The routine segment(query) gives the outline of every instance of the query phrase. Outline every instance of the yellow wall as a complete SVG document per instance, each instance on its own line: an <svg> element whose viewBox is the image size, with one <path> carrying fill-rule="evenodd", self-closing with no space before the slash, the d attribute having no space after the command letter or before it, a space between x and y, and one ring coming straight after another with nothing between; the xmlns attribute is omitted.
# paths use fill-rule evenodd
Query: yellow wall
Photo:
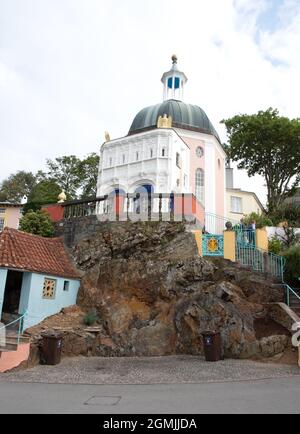
<svg viewBox="0 0 300 434"><path fill-rule="evenodd" d="M268 251L269 245L267 229L257 229L256 232L256 247L259 249L266 251Z"/></svg>
<svg viewBox="0 0 300 434"><path fill-rule="evenodd" d="M5 207L5 211L4 213L0 213L0 219L4 219L4 227L9 227L14 229L18 229L19 227L19 221L21 217L21 207L8 207L3 205L1 206L0 204L0 208L4 209Z"/></svg>
<svg viewBox="0 0 300 434"><path fill-rule="evenodd" d="M233 262L236 262L236 233L233 231L224 231L224 258Z"/></svg>
<svg viewBox="0 0 300 434"><path fill-rule="evenodd" d="M236 190L227 189L226 193L227 207L227 216L228 220L236 221L238 222L244 217L242 216L248 215L254 212L262 215L262 209L260 204L252 193ZM238 197L242 199L242 213L238 213L232 212L231 201L231 197Z"/></svg>
<svg viewBox="0 0 300 434"><path fill-rule="evenodd" d="M202 231L200 230L196 230L198 231L192 231L195 237L198 249L198 250L200 257L203 257L202 240Z"/></svg>

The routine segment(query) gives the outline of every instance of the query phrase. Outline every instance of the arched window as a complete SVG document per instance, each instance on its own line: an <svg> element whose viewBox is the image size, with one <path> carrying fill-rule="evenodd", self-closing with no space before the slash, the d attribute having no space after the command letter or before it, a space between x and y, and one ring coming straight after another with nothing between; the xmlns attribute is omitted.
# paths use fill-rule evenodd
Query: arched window
<svg viewBox="0 0 300 434"><path fill-rule="evenodd" d="M153 158L153 150L151 147L150 152L150 158Z"/></svg>
<svg viewBox="0 0 300 434"><path fill-rule="evenodd" d="M200 168L196 170L196 183L195 193L197 200L203 203L204 203L205 195L205 180L204 171Z"/></svg>
<svg viewBox="0 0 300 434"><path fill-rule="evenodd" d="M164 147L162 150L162 157L165 157L166 155L166 150Z"/></svg>

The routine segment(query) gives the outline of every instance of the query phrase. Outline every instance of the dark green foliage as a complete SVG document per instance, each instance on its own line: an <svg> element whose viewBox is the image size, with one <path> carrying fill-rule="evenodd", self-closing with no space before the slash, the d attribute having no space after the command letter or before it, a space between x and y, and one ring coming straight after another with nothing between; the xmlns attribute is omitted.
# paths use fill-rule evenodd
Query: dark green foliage
<svg viewBox="0 0 300 434"><path fill-rule="evenodd" d="M296 187L299 183L300 179L300 123L298 119L290 119L280 116L278 110L270 108L266 111L261 111L254 115L239 115L221 122L226 125L229 140L229 144L226 148L229 158L238 163L238 168L247 170L249 176L260 175L264 177L267 186L268 202L268 209L271 213L277 209L284 201L288 197L294 194Z"/></svg>
<svg viewBox="0 0 300 434"><path fill-rule="evenodd" d="M35 177L37 176L30 172L20 171L11 175L1 183L0 188L0 201L6 201L14 203L21 203L22 199L29 196L37 181Z"/></svg>
<svg viewBox="0 0 300 434"><path fill-rule="evenodd" d="M80 172L80 168L81 160L72 154L71 156L65 156L57 158L54 160L47 160L47 164L48 170L47 175L48 179L60 186L60 188L64 190L66 194L68 199L76 199L76 195L77 191L80 187L81 179Z"/></svg>
<svg viewBox="0 0 300 434"><path fill-rule="evenodd" d="M279 255L283 249L283 242L278 239L279 238L273 237L269 242L269 252L274 254Z"/></svg>
<svg viewBox="0 0 300 434"><path fill-rule="evenodd" d="M273 226L273 223L271 219L264 214L262 214L252 213L244 218L244 222L246 226L249 226L253 220L254 222L255 220L257 229L261 229L268 226Z"/></svg>
<svg viewBox="0 0 300 434"><path fill-rule="evenodd" d="M300 277L300 244L298 244L292 247L291 247L283 253L284 257L285 257L287 262L286 261L285 278L289 281L297 281Z"/></svg>
<svg viewBox="0 0 300 434"><path fill-rule="evenodd" d="M26 212L28 213L24 216L23 216L20 222L20 230L32 234L50 238L54 236L54 225L47 213L39 210L37 211L31 211Z"/></svg>
<svg viewBox="0 0 300 434"><path fill-rule="evenodd" d="M273 221L276 226L280 223L284 222L288 222L289 226L294 227L300 227L300 205L290 203L292 204L283 204L275 210L273 212L271 217Z"/></svg>
<svg viewBox="0 0 300 434"><path fill-rule="evenodd" d="M88 155L85 159L81 161L79 168L80 176L80 188L82 189L81 196L83 198L96 197L97 189L97 181L98 177L99 167L100 158L98 154L94 153Z"/></svg>
<svg viewBox="0 0 300 434"><path fill-rule="evenodd" d="M93 310L94 311L90 311L85 315L84 320L83 319L85 325L89 326L93 326L99 319L98 314Z"/></svg>

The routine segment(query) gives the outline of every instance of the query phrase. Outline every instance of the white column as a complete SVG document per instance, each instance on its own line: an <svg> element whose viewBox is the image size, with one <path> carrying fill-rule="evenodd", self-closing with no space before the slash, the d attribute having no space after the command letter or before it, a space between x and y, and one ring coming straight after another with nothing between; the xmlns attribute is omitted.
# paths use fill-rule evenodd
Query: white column
<svg viewBox="0 0 300 434"><path fill-rule="evenodd" d="M175 76L173 76L172 79L172 98L175 99Z"/></svg>

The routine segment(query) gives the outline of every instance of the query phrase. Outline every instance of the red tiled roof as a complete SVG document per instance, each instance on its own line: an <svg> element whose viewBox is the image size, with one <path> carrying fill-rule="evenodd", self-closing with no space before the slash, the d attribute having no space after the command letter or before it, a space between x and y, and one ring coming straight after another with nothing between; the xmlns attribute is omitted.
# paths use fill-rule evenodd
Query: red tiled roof
<svg viewBox="0 0 300 434"><path fill-rule="evenodd" d="M78 279L80 276L73 265L64 246L62 239L58 238L51 239L33 235L9 228L5 228L0 234L0 267L39 273L62 277Z"/></svg>

